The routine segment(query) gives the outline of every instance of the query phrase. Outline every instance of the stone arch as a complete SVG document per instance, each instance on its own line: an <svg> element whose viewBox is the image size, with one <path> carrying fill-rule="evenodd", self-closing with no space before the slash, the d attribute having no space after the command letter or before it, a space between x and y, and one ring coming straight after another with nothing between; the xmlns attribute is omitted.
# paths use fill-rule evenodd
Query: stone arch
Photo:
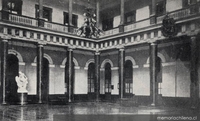
<svg viewBox="0 0 200 121"><path fill-rule="evenodd" d="M158 53L157 55L161 60L163 64L164 62L165 64L166 60L163 54L162 53ZM150 58L149 56L146 62L148 65L150 62Z"/></svg>
<svg viewBox="0 0 200 121"><path fill-rule="evenodd" d="M48 60L50 65L53 65L53 60L52 59L48 54L44 54L44 56L42 56ZM34 62L35 64L37 61L37 57L35 57Z"/></svg>
<svg viewBox="0 0 200 121"><path fill-rule="evenodd" d="M134 59L132 59L134 58L130 56L126 56L125 59L125 61L130 60L132 62L133 66L137 64L136 63Z"/></svg>
<svg viewBox="0 0 200 121"><path fill-rule="evenodd" d="M102 68L104 68L106 63L110 63L111 67L114 67L113 63L110 59L106 59L102 62L101 67Z"/></svg>
<svg viewBox="0 0 200 121"><path fill-rule="evenodd" d="M15 50L11 49L9 49L8 52L8 54L12 54L16 56L18 58L19 62L24 62L22 57L20 53Z"/></svg>
<svg viewBox="0 0 200 121"><path fill-rule="evenodd" d="M74 58L73 57L73 61L76 67L79 67L78 61ZM65 65L67 61L67 57L62 61L62 65Z"/></svg>
<svg viewBox="0 0 200 121"><path fill-rule="evenodd" d="M86 63L84 68L87 69L90 63L94 63L94 59L89 59Z"/></svg>

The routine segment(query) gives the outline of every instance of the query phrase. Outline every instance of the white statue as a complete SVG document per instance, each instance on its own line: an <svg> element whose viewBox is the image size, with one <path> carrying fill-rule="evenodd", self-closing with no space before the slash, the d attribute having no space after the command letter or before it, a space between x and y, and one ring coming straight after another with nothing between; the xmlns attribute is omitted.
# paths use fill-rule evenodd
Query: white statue
<svg viewBox="0 0 200 121"><path fill-rule="evenodd" d="M27 87L28 79L24 73L20 72L19 71L19 76L17 76L16 75L15 80L17 83L18 88L17 92L20 93L27 93L28 92L26 88Z"/></svg>

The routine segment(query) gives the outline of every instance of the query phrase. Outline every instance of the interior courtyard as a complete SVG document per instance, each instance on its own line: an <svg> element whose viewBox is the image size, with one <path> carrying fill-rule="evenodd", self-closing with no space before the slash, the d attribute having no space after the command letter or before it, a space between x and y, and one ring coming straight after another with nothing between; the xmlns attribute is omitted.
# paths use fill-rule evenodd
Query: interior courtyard
<svg viewBox="0 0 200 121"><path fill-rule="evenodd" d="M88 114L107 115L182 115L199 116L200 92L199 80L200 70L200 42L200 0L0 0L0 105L0 120L6 121L13 120L19 121L26 120L55 120L54 115Z"/></svg>

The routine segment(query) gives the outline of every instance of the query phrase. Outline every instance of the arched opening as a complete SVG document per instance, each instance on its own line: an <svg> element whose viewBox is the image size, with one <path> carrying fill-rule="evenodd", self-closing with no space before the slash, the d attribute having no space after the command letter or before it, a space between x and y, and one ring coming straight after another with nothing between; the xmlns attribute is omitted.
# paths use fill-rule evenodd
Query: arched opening
<svg viewBox="0 0 200 121"><path fill-rule="evenodd" d="M163 93L161 92L162 86L161 88L162 78L162 61L160 57L157 57L156 66L156 72L158 85L156 86L158 86L158 90L155 92L159 92L157 93L159 94Z"/></svg>
<svg viewBox="0 0 200 121"><path fill-rule="evenodd" d="M95 98L95 64L94 63L90 63L88 67L88 96L89 100L94 100Z"/></svg>
<svg viewBox="0 0 200 121"><path fill-rule="evenodd" d="M6 78L6 102L8 102L10 104L16 104L18 102L18 98L17 89L18 89L17 84L15 80L15 77L19 75L18 72L19 74L19 62L18 58L14 55L12 54L8 54L7 57Z"/></svg>
<svg viewBox="0 0 200 121"><path fill-rule="evenodd" d="M128 59L125 63L124 70L125 68L125 74L124 89L124 96L125 98L132 97L133 93L133 67L132 69L133 65L132 62L129 60Z"/></svg>
<svg viewBox="0 0 200 121"><path fill-rule="evenodd" d="M105 98L107 99L111 99L111 67L110 63L106 63L105 66Z"/></svg>
<svg viewBox="0 0 200 121"><path fill-rule="evenodd" d="M43 103L47 103L48 101L49 87L49 61L45 58L43 58L43 67L42 71L43 69L42 74L42 80L41 85L42 97L42 101Z"/></svg>

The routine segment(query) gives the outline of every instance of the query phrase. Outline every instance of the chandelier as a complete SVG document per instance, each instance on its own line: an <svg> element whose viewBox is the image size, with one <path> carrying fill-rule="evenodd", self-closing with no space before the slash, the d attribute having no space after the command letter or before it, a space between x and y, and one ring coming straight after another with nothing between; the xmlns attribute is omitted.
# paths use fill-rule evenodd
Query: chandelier
<svg viewBox="0 0 200 121"><path fill-rule="evenodd" d="M84 21L83 25L79 28L77 30L77 35L82 37L89 38L98 38L101 34L103 31L97 28L96 23L96 14L95 14L93 9L88 7L87 6L86 11L83 15L84 17ZM89 4L89 0L88 0L88 4Z"/></svg>

